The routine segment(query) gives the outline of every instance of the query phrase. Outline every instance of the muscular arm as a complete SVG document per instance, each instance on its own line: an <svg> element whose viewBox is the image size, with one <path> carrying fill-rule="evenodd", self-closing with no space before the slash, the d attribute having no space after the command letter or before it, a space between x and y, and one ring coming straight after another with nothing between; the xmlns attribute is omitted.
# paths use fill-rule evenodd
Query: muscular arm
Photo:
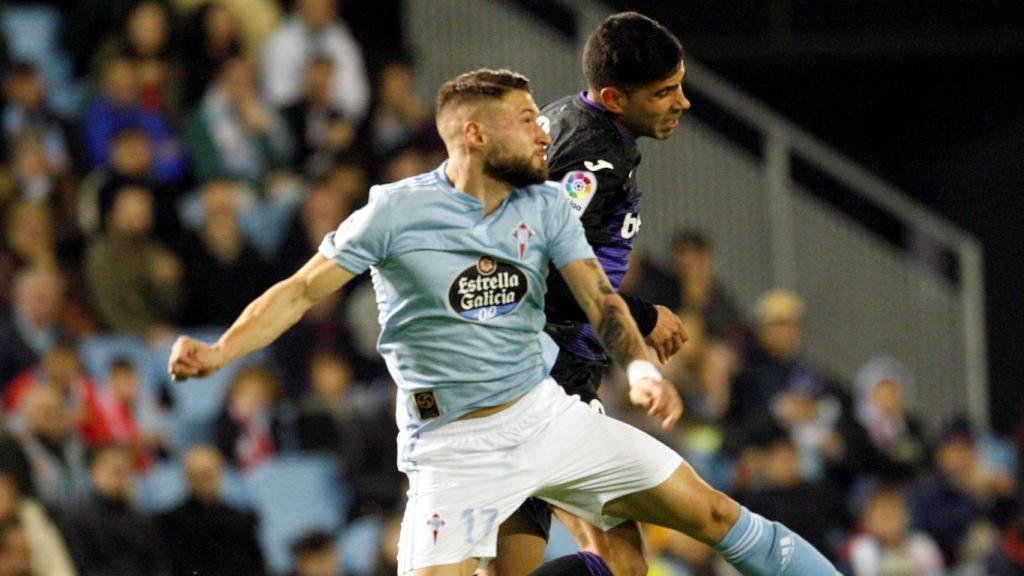
<svg viewBox="0 0 1024 576"><path fill-rule="evenodd" d="M666 380L662 380L652 363L650 353L625 301L614 291L597 259L583 259L562 266L560 270L568 285L593 326L605 349L615 362L628 371L630 383L630 399L633 404L642 407L666 429L671 428L682 414L682 403L674 387Z"/></svg>
<svg viewBox="0 0 1024 576"><path fill-rule="evenodd" d="M306 311L322 299L347 283L356 275L318 253L292 276L274 285L248 305L232 325L213 346L184 337L179 338L174 346L169 363L169 371L174 378L181 379L196 376L204 376L249 353L267 346L289 328L299 321Z"/></svg>
<svg viewBox="0 0 1024 576"><path fill-rule="evenodd" d="M561 273L580 306L595 330L609 356L622 367L626 367L633 360L652 360L636 323L633 318L625 301L615 292L598 261L594 259L586 259L572 262L560 268Z"/></svg>

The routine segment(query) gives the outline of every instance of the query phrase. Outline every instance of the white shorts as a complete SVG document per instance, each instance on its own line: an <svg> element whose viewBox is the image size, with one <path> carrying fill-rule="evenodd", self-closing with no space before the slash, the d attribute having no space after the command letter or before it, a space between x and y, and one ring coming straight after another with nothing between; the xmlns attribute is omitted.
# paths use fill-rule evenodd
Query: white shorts
<svg viewBox="0 0 1024 576"><path fill-rule="evenodd" d="M617 498L651 488L665 481L683 461L676 452L640 430L595 412L548 377L509 408L488 417L456 421L425 433L399 433L399 467L409 478L408 501L402 524L399 548L399 575L418 568L457 563L474 557L486 560L495 557L498 528L529 496L537 496L605 530L624 521L602 514L605 504Z"/></svg>

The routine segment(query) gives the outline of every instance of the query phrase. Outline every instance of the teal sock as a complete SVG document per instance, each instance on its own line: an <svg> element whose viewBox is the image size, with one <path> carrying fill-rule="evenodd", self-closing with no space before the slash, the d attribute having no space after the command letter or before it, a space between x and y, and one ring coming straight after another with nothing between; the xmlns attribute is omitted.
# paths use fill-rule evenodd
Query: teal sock
<svg viewBox="0 0 1024 576"><path fill-rule="evenodd" d="M838 576L839 572L824 556L801 537L778 522L771 522L741 506L740 517L725 536L714 548L734 567L745 576Z"/></svg>

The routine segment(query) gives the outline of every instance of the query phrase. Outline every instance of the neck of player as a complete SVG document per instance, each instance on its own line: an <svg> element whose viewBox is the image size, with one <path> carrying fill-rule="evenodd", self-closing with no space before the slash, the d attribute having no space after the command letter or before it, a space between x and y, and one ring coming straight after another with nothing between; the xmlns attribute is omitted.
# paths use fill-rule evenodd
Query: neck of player
<svg viewBox="0 0 1024 576"><path fill-rule="evenodd" d="M450 184L457 189L478 200L484 205L483 216L487 216L497 209L510 194L513 187L507 182L490 177L484 173L481 161L470 155L452 155L446 166L446 176Z"/></svg>

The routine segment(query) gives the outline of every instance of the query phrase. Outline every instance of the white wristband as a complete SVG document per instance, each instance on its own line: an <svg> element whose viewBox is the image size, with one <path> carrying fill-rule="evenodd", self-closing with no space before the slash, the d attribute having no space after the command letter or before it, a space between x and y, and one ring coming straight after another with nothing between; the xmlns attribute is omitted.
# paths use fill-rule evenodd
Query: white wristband
<svg viewBox="0 0 1024 576"><path fill-rule="evenodd" d="M660 381L664 378L652 362L645 360L633 360L628 365L626 371L629 384L632 385L642 378L649 378Z"/></svg>

